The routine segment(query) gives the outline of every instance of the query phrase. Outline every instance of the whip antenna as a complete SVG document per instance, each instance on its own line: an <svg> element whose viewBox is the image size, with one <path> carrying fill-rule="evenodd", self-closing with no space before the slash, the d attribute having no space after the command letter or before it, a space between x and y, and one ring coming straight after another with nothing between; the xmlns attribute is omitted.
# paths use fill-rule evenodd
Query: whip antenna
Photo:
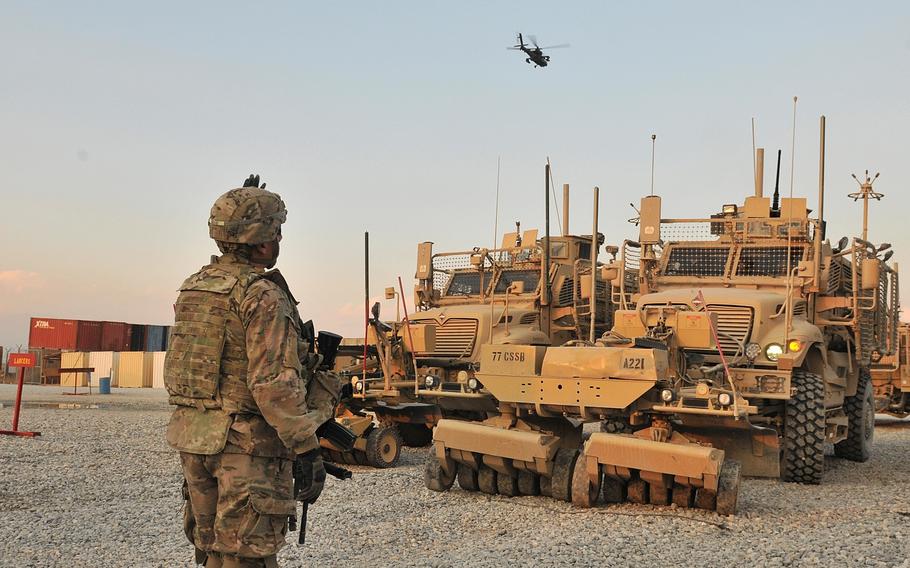
<svg viewBox="0 0 910 568"><path fill-rule="evenodd" d="M654 182L655 160L656 134L651 134L652 145L651 168L651 180L650 195L653 196L654 194Z"/></svg>

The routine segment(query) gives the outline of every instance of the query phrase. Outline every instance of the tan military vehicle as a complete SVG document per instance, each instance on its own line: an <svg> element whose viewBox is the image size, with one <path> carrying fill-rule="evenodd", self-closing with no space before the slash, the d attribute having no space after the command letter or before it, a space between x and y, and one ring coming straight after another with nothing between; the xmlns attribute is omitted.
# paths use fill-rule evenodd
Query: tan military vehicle
<svg viewBox="0 0 910 568"><path fill-rule="evenodd" d="M470 250L436 253L430 241L418 245L415 297L416 312L399 321L381 322L377 311L370 321L366 365L362 356L363 341L350 341L342 348L340 362L352 378L355 394L337 419L360 435L353 453L343 454L326 441L322 442L330 460L391 468L398 460L401 445L422 446L431 442L432 428L440 418L481 419L498 408L489 391L475 373L482 346L487 343L542 346L556 345L590 336L592 320L597 337L608 329L613 321L607 282L600 280L592 304L591 265L603 266L591 253L603 245L603 234L597 233L596 245L591 236L568 235L568 187L564 187L563 236L550 237L549 259L536 229L506 233L499 248L476 247ZM395 298L395 289L386 290L387 298ZM615 260L616 247L606 247Z"/></svg>
<svg viewBox="0 0 910 568"><path fill-rule="evenodd" d="M825 443L834 443L835 456L862 462L870 456L874 425L874 404L870 370L877 361L896 353L898 314L897 266L888 266L889 245L875 246L866 240L866 219L862 238L843 239L834 247L825 239L823 217L824 191L822 158L819 188L819 218L810 218L805 198L765 198L758 175L755 194L741 204L724 205L721 212L704 219L662 219L659 197L645 197L641 204L639 241L625 243L614 288L616 302L630 311L617 311L617 333L628 336L654 331L666 317L685 317L702 309L717 316L720 353L687 348L671 356L678 359L670 401L681 409L698 409L706 402L690 395L700 383L726 385L755 409L738 425L726 420L704 420L697 414L680 414L680 429L697 433L741 462L746 475L779 476L788 481L819 483L823 475ZM869 199L872 184L868 177L854 197Z"/></svg>
<svg viewBox="0 0 910 568"><path fill-rule="evenodd" d="M602 488L604 499L703 507L727 514L735 512L740 474L777 476L813 484L821 480L825 442L834 443L836 455L861 462L868 458L874 424L869 366L875 358L891 352L896 332L897 272L878 257L888 246L874 247L864 238L844 239L834 248L823 238L824 223L809 217L805 198L764 198L758 175L755 195L706 219L662 219L659 196L642 199L639 241L624 243L619 263L599 271L604 280L611 282L616 310L612 331L594 342L556 347L485 345L476 375L497 399L500 414L481 422L439 421L425 469L425 484L432 490L445 491L457 480L463 489L510 495L543 493L587 507L597 501ZM581 423L602 420L613 431L633 430L632 434L594 433L583 443Z"/></svg>
<svg viewBox="0 0 910 568"><path fill-rule="evenodd" d="M898 347L895 353L884 355L878 361L873 363L871 370L876 412L884 413L900 418L904 418L910 414L910 365L908 365L908 358L910 347L910 323L901 323L898 330Z"/></svg>

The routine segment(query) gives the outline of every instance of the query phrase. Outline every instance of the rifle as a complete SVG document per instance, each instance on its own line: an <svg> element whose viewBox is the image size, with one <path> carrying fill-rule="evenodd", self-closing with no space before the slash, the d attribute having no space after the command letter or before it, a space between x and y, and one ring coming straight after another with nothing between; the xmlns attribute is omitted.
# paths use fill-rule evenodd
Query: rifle
<svg viewBox="0 0 910 568"><path fill-rule="evenodd" d="M321 358L318 370L329 371L334 367L334 363L342 336L321 330L314 339L315 332L311 320L301 326L303 337L309 341L312 350L314 343ZM334 445L346 451L352 450L357 437L351 430L338 422L331 417L316 430L316 437L321 438L326 438ZM312 474L305 471L304 466L298 458L294 463L293 470L295 498L305 488L305 484L311 481L308 477ZM323 462L323 466L326 473L340 480L351 479L352 471L332 463ZM298 535L298 545L305 544L306 527L309 503L303 501ZM297 514L289 516L289 528L291 532L298 530Z"/></svg>
<svg viewBox="0 0 910 568"><path fill-rule="evenodd" d="M325 462L324 466L326 473L340 480L351 479L352 473L350 470L329 462ZM305 545L306 529L309 503L303 502L300 517L300 525L298 535L298 545ZM303 479L303 473L298 466L298 462L295 460L294 469L294 487L295 495ZM296 514L289 517L289 531L293 532L298 530Z"/></svg>

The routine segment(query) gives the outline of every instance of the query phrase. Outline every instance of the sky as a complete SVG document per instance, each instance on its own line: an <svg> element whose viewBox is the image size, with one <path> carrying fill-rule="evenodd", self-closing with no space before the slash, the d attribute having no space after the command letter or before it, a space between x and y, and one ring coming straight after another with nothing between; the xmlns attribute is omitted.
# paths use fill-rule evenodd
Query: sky
<svg viewBox="0 0 910 568"><path fill-rule="evenodd" d="M315 327L353 336L363 332L363 232L370 231L371 297L401 279L410 302L417 242L434 241L437 252L493 245L498 160L500 169L499 233L521 220L523 228L544 227L543 166L549 157L556 183L572 185L571 231L590 234L593 186L601 187L599 226L611 243L636 236L631 203L650 191L651 135L656 133L655 192L663 197L664 217L703 217L753 192L751 120L755 118L757 146L766 148L766 189L772 180L776 149L783 148L782 185L788 193L792 156L794 193L816 207L819 115L827 115L826 213L830 237L859 234L862 208L845 197L857 187L850 173L882 172L875 186L886 197L871 207L871 240L892 242L899 262L910 254L907 137L910 126L910 4L903 2L458 2L43 2L0 0L0 172L0 346L26 344L30 316L169 324L178 285L217 252L205 226L213 201L254 171L285 200L289 211L278 265ZM550 51L551 66L535 70L513 46L517 32L536 35L542 45L569 43L572 47ZM797 96L795 150L792 146L793 96ZM384 302L384 315L394 313L394 302Z"/></svg>

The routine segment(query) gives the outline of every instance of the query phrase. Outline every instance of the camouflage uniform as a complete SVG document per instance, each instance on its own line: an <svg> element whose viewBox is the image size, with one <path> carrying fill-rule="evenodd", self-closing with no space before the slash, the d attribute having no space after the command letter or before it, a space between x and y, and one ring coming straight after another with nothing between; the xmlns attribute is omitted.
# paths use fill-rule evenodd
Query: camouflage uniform
<svg viewBox="0 0 910 568"><path fill-rule="evenodd" d="M275 555L284 544L288 516L295 512L292 473L293 456L317 449L316 428L331 415L331 408L308 408L306 380L310 374L301 362L299 353L306 353L309 345L300 338L299 319L294 300L283 287L283 279L277 271L267 272L237 254L227 253L184 281L175 306L176 316L165 362L165 380L171 403L177 405L167 429L167 442L180 452L186 484L187 506L183 526L197 549L197 562L207 558L206 566L277 566ZM274 237L284 218L284 206L276 195L252 187L229 191L213 207L210 231L219 242L250 242L249 224L269 216L278 223L258 225L260 238ZM240 218L239 224L217 223L219 206L228 198L228 217ZM281 215L268 212L269 198L278 200Z"/></svg>

